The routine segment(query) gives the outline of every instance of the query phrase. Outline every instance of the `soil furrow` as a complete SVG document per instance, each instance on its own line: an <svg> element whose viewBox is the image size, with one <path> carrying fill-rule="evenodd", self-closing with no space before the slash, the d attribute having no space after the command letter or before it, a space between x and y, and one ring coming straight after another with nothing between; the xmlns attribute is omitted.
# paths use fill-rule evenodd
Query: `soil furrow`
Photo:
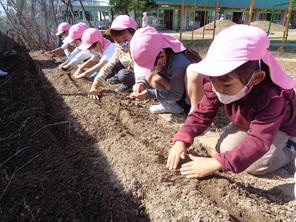
<svg viewBox="0 0 296 222"><path fill-rule="evenodd" d="M108 90L103 90L104 97L99 102L95 102L80 96L78 92L86 93L89 86L88 82L79 80L74 84L70 85L69 76L59 75L56 70L44 71L45 75L60 94L65 95L63 98L75 120L81 124L82 129L76 129L77 132L84 131L96 139L95 149L100 149L119 178L114 184L121 183L125 192L132 194L148 213L151 220L159 221L172 220L184 220L221 221L226 220L237 221L277 221L294 219L288 207L280 205L260 196L261 192L257 194L248 192L248 184L240 182L239 175L234 182L232 178L227 172L204 180L187 180L180 176L167 171L164 166L168 148L171 146L170 140L177 127L165 123L157 117L148 113L146 104L126 100L122 95L110 94ZM194 151L200 153L205 152L197 146ZM38 64L39 54L33 54L34 58Z"/></svg>

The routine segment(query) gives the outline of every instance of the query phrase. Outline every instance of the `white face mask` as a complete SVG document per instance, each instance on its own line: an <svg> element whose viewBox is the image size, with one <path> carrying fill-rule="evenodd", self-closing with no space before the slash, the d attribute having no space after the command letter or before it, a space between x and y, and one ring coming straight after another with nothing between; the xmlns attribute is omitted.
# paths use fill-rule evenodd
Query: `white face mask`
<svg viewBox="0 0 296 222"><path fill-rule="evenodd" d="M72 45L70 46L77 47L77 45L74 41L68 44Z"/></svg>
<svg viewBox="0 0 296 222"><path fill-rule="evenodd" d="M101 56L101 52L99 51L94 50L90 50L90 53L95 56Z"/></svg>
<svg viewBox="0 0 296 222"><path fill-rule="evenodd" d="M244 97L250 93L253 87L254 86L249 86L250 83L254 75L254 72L253 74L248 82L237 94L233 95L229 95L217 92L217 90L216 92L213 86L212 88L213 90L216 94L220 102L222 102L224 104L229 104L233 102L238 101L240 99ZM258 60L259 66L259 70L261 70L261 60Z"/></svg>
<svg viewBox="0 0 296 222"><path fill-rule="evenodd" d="M129 52L129 47L130 49L129 44L129 42L127 41L125 41L121 43L117 43L118 47L120 47L121 50L126 53Z"/></svg>
<svg viewBox="0 0 296 222"><path fill-rule="evenodd" d="M237 101L242 98L244 97L251 92L252 88L253 87L248 87L248 85L244 86L237 94L233 95L229 95L221 93L218 92L214 90L214 87L213 90L216 94L220 102L222 102L224 104L229 104L233 102Z"/></svg>
<svg viewBox="0 0 296 222"><path fill-rule="evenodd" d="M229 95L217 92L214 88L213 86L212 89L216 94L220 102L222 102L224 104L229 104L233 102L237 101L244 97L250 93L253 87L254 86L249 86L249 84L251 81L254 75L254 73L248 82L239 92L234 95Z"/></svg>

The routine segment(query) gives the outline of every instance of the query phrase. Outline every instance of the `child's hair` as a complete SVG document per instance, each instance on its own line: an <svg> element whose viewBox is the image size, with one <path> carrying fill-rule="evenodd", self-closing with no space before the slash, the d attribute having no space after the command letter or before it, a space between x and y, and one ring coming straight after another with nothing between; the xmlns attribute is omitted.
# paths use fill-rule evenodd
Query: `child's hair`
<svg viewBox="0 0 296 222"><path fill-rule="evenodd" d="M92 44L88 49L89 50L91 50L96 47L98 42L96 42Z"/></svg>
<svg viewBox="0 0 296 222"><path fill-rule="evenodd" d="M194 50L190 49L186 49L186 50L179 53L183 53L190 61L190 62L195 63L200 62L202 59L198 53ZM160 52L156 58L155 62L154 63L155 66L157 63L158 57L160 54L160 53L164 51L167 57L167 61L169 59L172 54L177 54L170 48L166 48L164 49Z"/></svg>
<svg viewBox="0 0 296 222"><path fill-rule="evenodd" d="M236 73L240 80L243 85L246 85L249 81L253 74L260 69L259 64L259 60L254 60L256 61L249 61L240 66L233 71L234 72ZM270 77L269 67L261 60L261 70L265 72L266 73L265 78L263 81L272 82L271 78Z"/></svg>
<svg viewBox="0 0 296 222"><path fill-rule="evenodd" d="M135 35L134 34L136 30L132 28L126 28L128 29L121 30L111 30L111 32L110 33L112 38L120 36L125 30L127 30L131 35Z"/></svg>

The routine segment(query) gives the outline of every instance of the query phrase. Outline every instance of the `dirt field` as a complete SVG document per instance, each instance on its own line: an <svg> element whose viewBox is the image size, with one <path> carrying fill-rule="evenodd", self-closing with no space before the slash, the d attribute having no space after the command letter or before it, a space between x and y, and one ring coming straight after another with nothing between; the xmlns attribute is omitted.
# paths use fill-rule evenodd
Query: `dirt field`
<svg viewBox="0 0 296 222"><path fill-rule="evenodd" d="M31 52L30 56L19 49L17 55L7 56L0 61L7 67L11 66L9 76L0 77L0 124L0 221L253 221L296 221L295 211L296 207L290 195L293 191L292 169L288 166L280 171L278 175L271 175L264 178L255 177L244 173L237 175L226 173L219 173L201 180L187 180L177 172L169 172L165 167L167 152L171 146L170 139L178 129L178 125L169 123L162 117L149 113L147 103L127 100L124 95L113 93L114 86L106 86L103 90L103 97L98 101L93 101L85 96L91 84L90 80L74 80L71 76L71 72L61 72L56 68L61 59L44 56L37 52ZM296 58L294 53L277 54L295 74L290 58ZM196 145L189 150L199 155L208 155L204 147ZM208 46L192 45L204 55Z"/></svg>

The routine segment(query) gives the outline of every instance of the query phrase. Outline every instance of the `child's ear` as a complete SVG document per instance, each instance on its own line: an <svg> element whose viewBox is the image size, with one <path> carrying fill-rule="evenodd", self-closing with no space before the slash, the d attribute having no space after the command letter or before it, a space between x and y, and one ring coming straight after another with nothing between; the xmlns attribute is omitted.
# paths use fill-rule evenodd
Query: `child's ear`
<svg viewBox="0 0 296 222"><path fill-rule="evenodd" d="M265 75L266 75L265 71L261 70L260 70L256 72L255 72L250 83L251 86L253 86L257 85L265 79Z"/></svg>
<svg viewBox="0 0 296 222"><path fill-rule="evenodd" d="M160 58L166 58L167 57L165 52L163 51L157 56Z"/></svg>
<svg viewBox="0 0 296 222"><path fill-rule="evenodd" d="M101 52L102 46L100 42L99 42L97 42L96 45L99 49Z"/></svg>

